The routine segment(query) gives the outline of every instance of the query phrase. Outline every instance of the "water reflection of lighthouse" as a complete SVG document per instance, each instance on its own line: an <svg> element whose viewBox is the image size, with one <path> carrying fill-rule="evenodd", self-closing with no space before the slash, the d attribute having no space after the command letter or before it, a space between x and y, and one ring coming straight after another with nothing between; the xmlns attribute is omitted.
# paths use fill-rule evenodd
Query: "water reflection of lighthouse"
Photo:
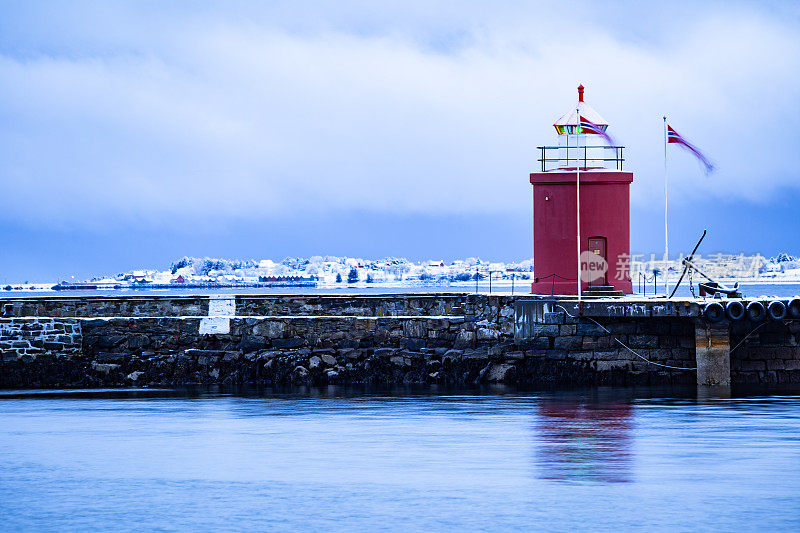
<svg viewBox="0 0 800 533"><path fill-rule="evenodd" d="M575 481L626 482L631 480L632 460L632 407L627 400L599 401L602 399L570 398L544 399L540 405L536 424L539 441L535 458L541 478L554 480Z"/></svg>

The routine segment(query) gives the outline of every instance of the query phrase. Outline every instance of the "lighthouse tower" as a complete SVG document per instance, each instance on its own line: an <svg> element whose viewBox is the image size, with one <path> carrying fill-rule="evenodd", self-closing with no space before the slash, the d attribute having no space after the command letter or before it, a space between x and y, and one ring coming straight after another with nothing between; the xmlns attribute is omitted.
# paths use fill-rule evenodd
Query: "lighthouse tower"
<svg viewBox="0 0 800 533"><path fill-rule="evenodd" d="M533 294L574 295L578 293L578 278L582 293L592 286L595 290L633 292L629 271L629 187L633 180L632 172L623 171L623 146L611 146L601 135L587 133L578 126L581 117L605 130L609 124L584 101L584 88L581 84L578 88L578 100L572 109L555 122L557 146L539 146L541 170L530 174L530 181L533 186L534 236L534 271Z"/></svg>

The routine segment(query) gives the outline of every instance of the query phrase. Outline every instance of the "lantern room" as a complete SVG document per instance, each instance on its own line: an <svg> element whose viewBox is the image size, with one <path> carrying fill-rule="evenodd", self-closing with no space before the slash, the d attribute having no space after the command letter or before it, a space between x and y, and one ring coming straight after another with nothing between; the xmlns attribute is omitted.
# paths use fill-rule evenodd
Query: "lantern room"
<svg viewBox="0 0 800 533"><path fill-rule="evenodd" d="M581 84L578 88L578 100L573 107L553 124L558 138L555 146L540 146L540 171L529 174L533 189L534 245L534 273L533 294L572 295L589 290L628 294L633 292L629 272L630 253L629 204L629 187L633 180L633 173L623 170L623 147L613 143L606 133L609 125L584 99L585 88Z"/></svg>

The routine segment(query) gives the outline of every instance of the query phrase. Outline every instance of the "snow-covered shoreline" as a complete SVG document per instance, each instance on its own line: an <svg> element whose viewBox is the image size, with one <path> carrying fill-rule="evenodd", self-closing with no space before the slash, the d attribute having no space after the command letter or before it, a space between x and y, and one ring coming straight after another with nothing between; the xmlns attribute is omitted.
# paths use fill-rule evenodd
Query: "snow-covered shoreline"
<svg viewBox="0 0 800 533"><path fill-rule="evenodd" d="M405 289L428 286L435 287L472 288L477 280L481 284L490 282L499 287L506 284L523 286L534 278L532 259L515 262L487 261L475 257L446 262L442 260L412 261L402 258L365 259L333 256L314 256L309 258L287 258L279 262L268 259L257 260L237 260L185 257L173 263L165 270L133 270L112 276L100 276L81 281L73 279L42 283L0 284L3 292L36 292L49 291L59 283L69 286L78 283L88 284L85 288L103 292L119 290L200 288L253 288L269 286L306 286L321 290L337 290L347 288L364 288ZM727 284L738 282L742 285L764 284L779 285L800 283L800 260L786 254L765 258L757 254L753 256L716 254L705 258L695 257L693 262L713 278ZM681 257L668 261L659 260L653 255L645 262L640 255L632 255L626 265L635 286L646 283L675 283L682 268ZM615 275L615 265L609 265L609 276Z"/></svg>

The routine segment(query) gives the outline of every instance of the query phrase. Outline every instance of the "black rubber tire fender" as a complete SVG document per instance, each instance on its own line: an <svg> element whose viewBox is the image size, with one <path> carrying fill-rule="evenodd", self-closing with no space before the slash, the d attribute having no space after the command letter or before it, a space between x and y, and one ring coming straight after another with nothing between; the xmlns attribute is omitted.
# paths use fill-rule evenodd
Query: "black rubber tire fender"
<svg viewBox="0 0 800 533"><path fill-rule="evenodd" d="M786 305L781 301L777 300L769 303L767 307L767 315L771 320L776 321L783 320L786 316L787 312Z"/></svg>
<svg viewBox="0 0 800 533"><path fill-rule="evenodd" d="M794 298L789 301L787 310L790 317L795 319L800 318L800 298Z"/></svg>
<svg viewBox="0 0 800 533"><path fill-rule="evenodd" d="M740 300L735 300L726 303L725 309L725 313L727 317L730 321L738 321L743 319L746 315L746 310L744 305Z"/></svg>
<svg viewBox="0 0 800 533"><path fill-rule="evenodd" d="M712 323L716 323L721 321L725 316L724 308L721 304L717 302L713 302L705 306L703 313L703 315L708 322Z"/></svg>
<svg viewBox="0 0 800 533"><path fill-rule="evenodd" d="M746 311L748 319L754 322L760 322L766 318L766 309L762 302L756 301L750 301L746 307Z"/></svg>

